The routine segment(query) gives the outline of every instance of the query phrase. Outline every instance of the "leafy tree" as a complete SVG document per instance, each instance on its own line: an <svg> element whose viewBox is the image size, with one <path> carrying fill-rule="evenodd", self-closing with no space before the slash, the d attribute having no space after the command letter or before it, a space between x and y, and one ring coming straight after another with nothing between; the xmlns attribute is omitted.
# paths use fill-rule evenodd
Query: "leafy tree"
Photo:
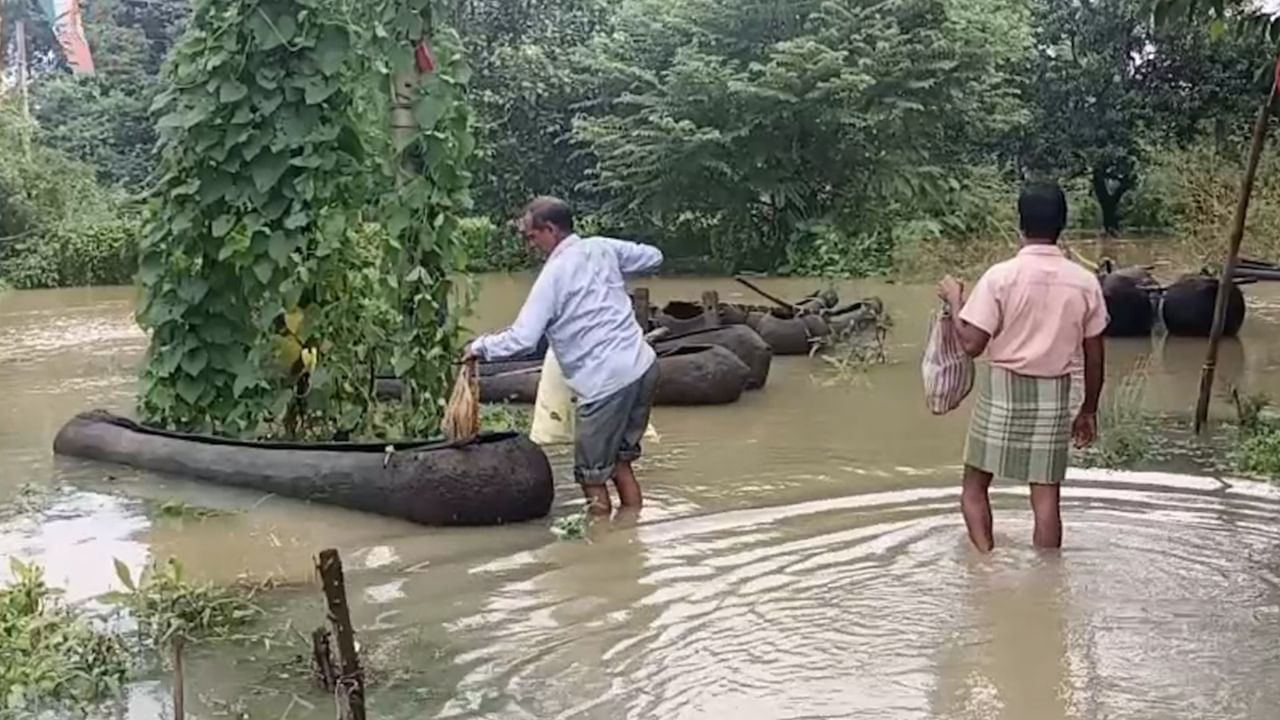
<svg viewBox="0 0 1280 720"><path fill-rule="evenodd" d="M187 14L187 0L93 0L85 5L86 36L95 55L97 74L77 77L66 71L46 74L34 87L33 109L40 126L39 140L95 166L102 181L138 191L153 169L156 137L149 109L159 89L159 68Z"/></svg>
<svg viewBox="0 0 1280 720"><path fill-rule="evenodd" d="M463 31L474 71L470 96L476 112L479 147L475 186L478 204L500 221L534 194L572 195L588 164L574 153L570 137L573 120L589 97L573 62L578 49L606 27L611 14L609 4L601 0L467 0L458 4L455 23Z"/></svg>
<svg viewBox="0 0 1280 720"><path fill-rule="evenodd" d="M970 9L939 0L738 3L727 0L688 0L678 3L637 0L623 4L613 33L597 38L593 47L602 95L617 97L601 114L580 119L576 136L599 158L591 188L603 196L608 213L638 223L649 221L659 230L698 228L708 251L734 265L772 266L838 228L857 228L852 245L876 259L862 270L885 270L892 254L890 229L905 204L920 211L958 183L969 163L1019 119L1020 105L1006 71L1025 52L1026 22L1014 3L989 2Z"/></svg>
<svg viewBox="0 0 1280 720"><path fill-rule="evenodd" d="M1124 196L1136 187L1150 148L1166 143L1186 143L1202 135L1209 120L1221 139L1229 123L1247 121L1261 88L1258 67L1266 65L1267 50L1258 38L1179 23L1153 28L1146 4L1135 0L1038 0L1034 61L1025 84L1033 115L1021 138L1020 153L1025 169L1072 178L1087 177L1101 212L1104 231L1119 234Z"/></svg>

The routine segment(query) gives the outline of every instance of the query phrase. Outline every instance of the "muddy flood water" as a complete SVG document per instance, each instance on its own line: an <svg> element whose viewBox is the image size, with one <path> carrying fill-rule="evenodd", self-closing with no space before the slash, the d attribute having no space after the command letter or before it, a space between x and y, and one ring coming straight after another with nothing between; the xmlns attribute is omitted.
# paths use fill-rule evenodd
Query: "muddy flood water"
<svg viewBox="0 0 1280 720"><path fill-rule="evenodd" d="M342 550L359 635L372 673L369 718L615 719L938 718L1049 720L1057 718L1277 718L1280 700L1280 494L1269 484L1157 472L1117 474L1075 469L1064 492L1065 548L1059 557L1031 551L1025 487L1001 486L994 492L998 552L981 559L968 549L957 507L957 476L967 409L938 420L923 407L918 359L933 296L930 288L859 282L838 285L843 299L879 294L893 315L889 365L841 378L819 359L776 358L767 387L726 408L658 408L653 421L661 437L640 468L648 504L638 525L597 533L590 543L557 540L549 530L554 518L576 512L580 499L561 456L553 518L507 528L441 529L51 456L55 431L76 412L97 407L129 412L144 339L132 321L132 290L114 288L0 294L0 502L9 503L26 483L55 492L42 510L0 523L0 555L38 561L74 601L117 589L113 558L138 570L152 558L177 557L192 575L227 583L242 575L294 583L265 596L272 620L308 632L323 620L319 590L311 584L313 554L329 546ZM285 667L296 648L194 651L187 670L189 710L195 717L332 718L332 703ZM1109 344L1110 387L1139 367L1146 377L1144 403L1151 411L1190 413L1204 344L1158 339ZM1226 383L1280 396L1280 286L1249 287L1250 315L1241 339L1225 346L1214 416L1227 417ZM474 327L487 330L512 319L528 285L527 277L486 277ZM139 720L168 717L163 676L134 685L115 717ZM716 289L724 299L755 301L730 280L662 279L647 284L658 302ZM203 520L159 517L158 500L239 511ZM810 281L761 281L777 294L797 296L815 288Z"/></svg>

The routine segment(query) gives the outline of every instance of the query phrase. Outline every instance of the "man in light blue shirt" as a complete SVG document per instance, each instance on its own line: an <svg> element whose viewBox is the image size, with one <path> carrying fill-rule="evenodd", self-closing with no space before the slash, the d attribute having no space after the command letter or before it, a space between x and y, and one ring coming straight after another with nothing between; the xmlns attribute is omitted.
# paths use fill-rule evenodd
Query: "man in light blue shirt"
<svg viewBox="0 0 1280 720"><path fill-rule="evenodd" d="M577 397L574 477L582 486L593 515L608 516L611 510L607 481L613 479L623 508L638 510L643 499L631 465L640 455L640 442L647 427L658 376L656 357L636 320L623 277L655 272L664 260L661 251L651 246L600 237L580 238L574 231L573 212L564 201L543 196L531 202L522 216L521 229L528 241L549 256L514 324L503 332L479 337L468 346L467 356L487 360L501 360L529 351L546 335L563 371L566 382Z"/></svg>

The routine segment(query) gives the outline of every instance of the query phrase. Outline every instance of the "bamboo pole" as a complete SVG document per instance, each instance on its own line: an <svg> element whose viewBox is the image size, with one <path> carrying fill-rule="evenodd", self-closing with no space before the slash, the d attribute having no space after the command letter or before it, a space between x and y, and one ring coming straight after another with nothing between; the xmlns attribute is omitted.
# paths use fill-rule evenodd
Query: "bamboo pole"
<svg viewBox="0 0 1280 720"><path fill-rule="evenodd" d="M1217 292L1214 314L1205 361L1200 377L1199 392L1194 419L1194 432L1199 435L1207 421L1212 389L1221 339L1224 331L1227 308L1235 274L1252 192L1261 155L1265 143L1270 119L1280 87L1280 77L1278 77L1260 110L1256 121L1229 240L1226 260L1223 267ZM1280 58L1277 58L1278 75L1280 75Z"/></svg>

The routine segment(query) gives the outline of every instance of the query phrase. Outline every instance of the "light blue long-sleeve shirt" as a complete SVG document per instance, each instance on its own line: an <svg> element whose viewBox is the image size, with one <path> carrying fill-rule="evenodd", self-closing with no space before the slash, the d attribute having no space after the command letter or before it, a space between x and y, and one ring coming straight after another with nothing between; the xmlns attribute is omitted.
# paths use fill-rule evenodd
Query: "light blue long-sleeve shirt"
<svg viewBox="0 0 1280 720"><path fill-rule="evenodd" d="M624 283L624 277L655 272L664 261L661 251L651 246L603 237L581 238L572 234L561 241L548 258L514 324L502 332L478 337L471 345L473 353L485 360L503 359L534 349L543 335L547 336L569 386L581 402L592 402L609 396L641 378L657 359L654 350L645 342Z"/></svg>

